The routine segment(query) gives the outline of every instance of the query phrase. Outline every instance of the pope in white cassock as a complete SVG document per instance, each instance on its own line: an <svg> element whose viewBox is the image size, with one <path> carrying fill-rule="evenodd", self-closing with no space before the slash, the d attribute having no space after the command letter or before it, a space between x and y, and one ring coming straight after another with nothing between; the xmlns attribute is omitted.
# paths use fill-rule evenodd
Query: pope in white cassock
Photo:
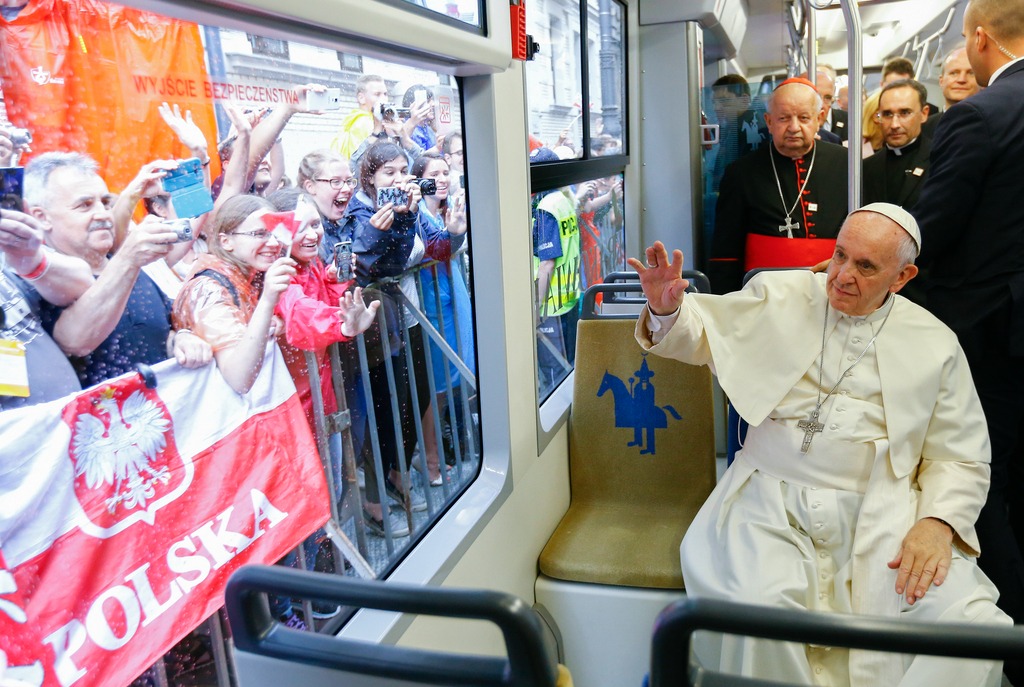
<svg viewBox="0 0 1024 687"><path fill-rule="evenodd" d="M974 563L980 549L973 526L988 490L990 450L985 421L967 363L954 334L934 316L896 293L915 275L921 240L917 222L900 207L876 202L848 215L826 274L800 270L760 273L741 291L721 296L684 293L681 251L674 251L671 262L660 241L646 250L647 266L632 258L648 301L635 329L638 342L653 353L697 365L709 365L739 414L751 424L745 445L690 526L680 549L687 594L788 608L895 617L922 622L1012 623L995 605L998 592ZM881 685L1000 685L1002 663L845 650L729 636L708 638L695 646L702 664L728 672L802 684L874 687Z"/></svg>

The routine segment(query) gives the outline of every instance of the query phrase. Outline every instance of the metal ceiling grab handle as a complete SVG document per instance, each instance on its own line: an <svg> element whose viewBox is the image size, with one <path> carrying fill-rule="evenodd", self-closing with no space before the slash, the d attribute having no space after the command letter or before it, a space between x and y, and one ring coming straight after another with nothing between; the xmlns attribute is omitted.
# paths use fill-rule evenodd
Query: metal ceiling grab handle
<svg viewBox="0 0 1024 687"><path fill-rule="evenodd" d="M808 78L812 83L817 84L817 63L816 48L817 34L815 10L809 5L805 10L807 25L806 33L807 35L807 70ZM808 0L800 0L805 2Z"/></svg>
<svg viewBox="0 0 1024 687"><path fill-rule="evenodd" d="M848 37L848 136L848 210L852 211L860 207L861 199L862 169L862 142L860 138L862 130L863 104L860 96L862 87L862 36L859 7L850 0L839 0L846 22Z"/></svg>

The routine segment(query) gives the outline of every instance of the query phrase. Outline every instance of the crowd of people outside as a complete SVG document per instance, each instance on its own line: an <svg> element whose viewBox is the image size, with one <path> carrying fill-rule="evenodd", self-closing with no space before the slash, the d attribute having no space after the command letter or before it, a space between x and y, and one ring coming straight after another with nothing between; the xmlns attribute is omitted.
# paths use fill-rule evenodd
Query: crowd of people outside
<svg viewBox="0 0 1024 687"><path fill-rule="evenodd" d="M335 139L305 154L297 170L285 170L282 135L295 113L321 113L308 105L310 95L326 91L319 83L294 86L294 97L273 108L243 110L231 102L220 102L232 125L219 142L209 142L188 111L163 103L160 116L194 160L153 160L119 194L111 193L96 161L75 150L30 150L9 127L0 129L0 167L14 167L25 158L23 199L7 198L0 214L0 343L13 353L0 378L0 412L47 402L173 357L184 368L215 364L232 390L245 395L258 376L269 346L280 348L313 431L328 434L330 480L337 505L348 495L344 485L360 483L355 521L370 534L390 542L411 536L414 513L426 512L429 489L434 512L461 484L461 459L480 445L475 424L475 362L462 139L458 129L439 130L433 93L419 83L392 96L382 75L365 75L358 81L357 106ZM319 393L327 416L347 408L358 479L343 473L342 437L314 424L314 396ZM166 182L191 168L211 205L195 211ZM321 567L332 551L322 530L305 545L307 560ZM345 398L336 398L329 347L338 343ZM286 603L278 614L294 626L305 626ZM210 153L220 156L222 175L210 178ZM319 373L319 390L311 388L310 366Z"/></svg>

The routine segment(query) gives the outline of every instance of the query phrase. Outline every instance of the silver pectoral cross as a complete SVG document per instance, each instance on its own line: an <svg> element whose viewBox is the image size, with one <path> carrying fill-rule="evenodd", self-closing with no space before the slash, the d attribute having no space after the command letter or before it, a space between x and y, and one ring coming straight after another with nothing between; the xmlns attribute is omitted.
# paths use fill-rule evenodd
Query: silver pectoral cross
<svg viewBox="0 0 1024 687"><path fill-rule="evenodd" d="M788 238L794 238L793 230L799 229L799 222L794 222L790 216L786 216L786 224L778 226L779 232L785 232Z"/></svg>
<svg viewBox="0 0 1024 687"><path fill-rule="evenodd" d="M807 420L798 421L798 427L804 431L804 436L801 447L801 453L807 453L809 449L812 440L815 433L820 433L824 430L824 425L818 422L819 410L815 409L810 414Z"/></svg>

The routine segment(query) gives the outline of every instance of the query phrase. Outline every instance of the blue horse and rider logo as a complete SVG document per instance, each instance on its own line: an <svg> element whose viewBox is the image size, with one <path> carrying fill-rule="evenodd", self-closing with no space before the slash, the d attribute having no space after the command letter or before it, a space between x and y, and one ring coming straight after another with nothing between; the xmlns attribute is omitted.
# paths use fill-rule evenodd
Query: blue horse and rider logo
<svg viewBox="0 0 1024 687"><path fill-rule="evenodd" d="M614 400L615 427L634 429L634 438L626 446L640 446L640 454L655 454L655 430L669 427L666 412L676 420L682 419L679 413L670 405L658 406L655 402L655 386L650 382L654 374L648 367L645 356L639 369L629 379L628 385L618 377L606 371L597 393L598 398L602 396L608 391L612 391ZM646 438L646 447L642 439L642 432Z"/></svg>

